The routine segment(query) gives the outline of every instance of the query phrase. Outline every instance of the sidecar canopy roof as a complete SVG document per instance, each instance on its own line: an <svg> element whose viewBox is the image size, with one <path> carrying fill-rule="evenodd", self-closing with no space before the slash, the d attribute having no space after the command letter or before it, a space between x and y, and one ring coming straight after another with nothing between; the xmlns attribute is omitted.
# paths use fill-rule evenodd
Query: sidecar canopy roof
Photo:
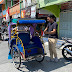
<svg viewBox="0 0 72 72"><path fill-rule="evenodd" d="M44 20L18 20L18 24L32 24L36 23L37 24L42 24L47 22Z"/></svg>

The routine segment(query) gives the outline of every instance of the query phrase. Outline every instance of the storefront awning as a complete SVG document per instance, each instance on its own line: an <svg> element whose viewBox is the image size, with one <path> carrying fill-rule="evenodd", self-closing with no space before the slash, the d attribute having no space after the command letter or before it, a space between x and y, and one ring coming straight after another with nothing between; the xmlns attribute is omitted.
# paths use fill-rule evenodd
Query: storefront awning
<svg viewBox="0 0 72 72"><path fill-rule="evenodd" d="M39 0L39 8L40 8L52 5L56 4L60 4L64 3L68 1L72 1L70 0Z"/></svg>

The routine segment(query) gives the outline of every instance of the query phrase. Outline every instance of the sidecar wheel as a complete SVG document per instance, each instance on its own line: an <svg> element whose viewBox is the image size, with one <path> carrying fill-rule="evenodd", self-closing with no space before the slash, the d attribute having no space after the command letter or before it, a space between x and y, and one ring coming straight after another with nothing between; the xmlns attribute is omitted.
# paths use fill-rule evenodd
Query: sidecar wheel
<svg viewBox="0 0 72 72"><path fill-rule="evenodd" d="M42 62L43 61L45 56L44 55L40 55L34 59L38 62Z"/></svg>

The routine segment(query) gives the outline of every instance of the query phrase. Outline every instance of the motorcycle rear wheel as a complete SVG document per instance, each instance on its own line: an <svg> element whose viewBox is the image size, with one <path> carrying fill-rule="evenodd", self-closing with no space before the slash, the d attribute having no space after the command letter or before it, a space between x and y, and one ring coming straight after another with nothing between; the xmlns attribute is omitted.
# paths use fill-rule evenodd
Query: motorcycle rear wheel
<svg viewBox="0 0 72 72"><path fill-rule="evenodd" d="M68 52L68 51L64 49L65 48L70 49L68 50L72 51L72 45L69 45L65 46L62 50L62 54L65 59L71 61L72 61L72 54Z"/></svg>

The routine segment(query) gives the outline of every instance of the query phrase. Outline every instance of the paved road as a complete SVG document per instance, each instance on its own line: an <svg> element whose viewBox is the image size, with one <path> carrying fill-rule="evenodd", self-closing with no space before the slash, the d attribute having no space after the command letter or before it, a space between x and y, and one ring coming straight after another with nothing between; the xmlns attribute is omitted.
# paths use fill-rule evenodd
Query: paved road
<svg viewBox="0 0 72 72"><path fill-rule="evenodd" d="M14 68L12 61L13 60L8 60L7 56L8 58L8 50L9 52L8 48L7 43L6 41L2 42L0 40L0 72L72 72L72 62L68 61L66 61L63 57L61 53L61 50L59 49L57 49L58 57L59 60L58 63L50 62L45 61L48 59L49 59L49 52L47 46L46 49L47 53L48 52L46 56L45 57L44 61L41 63L35 62L37 61L32 61L26 62L22 61L21 67L18 71L16 68Z"/></svg>

